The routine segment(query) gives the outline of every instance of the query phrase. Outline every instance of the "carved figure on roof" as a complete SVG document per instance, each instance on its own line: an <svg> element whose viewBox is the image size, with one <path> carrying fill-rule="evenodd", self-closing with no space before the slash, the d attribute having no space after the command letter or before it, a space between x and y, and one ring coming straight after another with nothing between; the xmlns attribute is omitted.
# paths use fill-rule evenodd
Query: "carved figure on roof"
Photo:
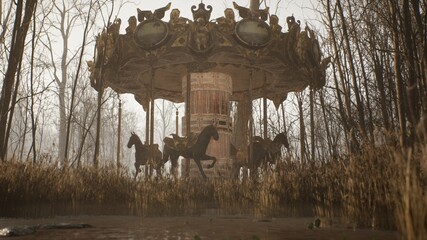
<svg viewBox="0 0 427 240"><path fill-rule="evenodd" d="M126 29L126 34L128 35L132 35L134 32L136 28L137 24L137 20L135 16L131 16L128 20L128 27Z"/></svg>
<svg viewBox="0 0 427 240"><path fill-rule="evenodd" d="M289 33L293 28L300 28L300 24L301 24L299 20L296 21L294 16L292 15L293 16L288 16L286 19Z"/></svg>
<svg viewBox="0 0 427 240"><path fill-rule="evenodd" d="M321 56L319 44L316 38L314 31L312 30L306 25L305 30L305 31L300 32L299 36L297 40L296 51L298 58L299 64L305 65L305 66L310 68L315 67L319 65L321 60Z"/></svg>
<svg viewBox="0 0 427 240"><path fill-rule="evenodd" d="M107 28L102 31L97 37L96 35L96 54L95 65L96 67L100 67L102 62L104 65L108 63L111 58L112 57L116 41L117 41L119 34L120 27L121 23L121 18L116 18L113 23L110 22Z"/></svg>
<svg viewBox="0 0 427 240"><path fill-rule="evenodd" d="M138 21L141 22L145 20L152 19L156 19L160 20L165 16L165 12L169 10L171 5L171 3L168 3L166 6L155 10L154 13L152 11L148 10L140 10L138 7L137 10Z"/></svg>
<svg viewBox="0 0 427 240"><path fill-rule="evenodd" d="M194 22L191 22L190 43L189 47L198 52L204 52L208 50L212 45L212 39L209 24L210 15L212 11L212 7L209 5L206 10L204 3L200 3L198 9L193 5L191 9L193 13Z"/></svg>
<svg viewBox="0 0 427 240"><path fill-rule="evenodd" d="M203 18L199 18L195 25L194 38L196 46L196 48L200 51L207 49L209 41L210 36L209 31L207 24Z"/></svg>
<svg viewBox="0 0 427 240"><path fill-rule="evenodd" d="M113 23L109 23L108 30L107 32L110 37L112 37L113 42L115 42L118 37L120 29L121 21L121 19L120 18L116 18Z"/></svg>
<svg viewBox="0 0 427 240"><path fill-rule="evenodd" d="M331 57L330 56L321 60L319 66L310 69L310 78L313 80L309 83L310 87L311 87L315 90L322 88L325 85L326 81L326 73L325 73L328 66L331 61Z"/></svg>
<svg viewBox="0 0 427 240"><path fill-rule="evenodd" d="M95 63L96 67L101 67L101 63L105 65L107 63L107 59L112 55L113 47L111 34L109 38L109 36L106 30L104 29L101 33L96 36L96 54Z"/></svg>
<svg viewBox="0 0 427 240"><path fill-rule="evenodd" d="M217 18L218 27L220 31L225 32L225 33L233 31L235 26L235 16L234 12L231 8L227 8L224 12L224 17Z"/></svg>
<svg viewBox="0 0 427 240"><path fill-rule="evenodd" d="M284 34L285 55L291 63L297 64L298 62L298 56L296 52L296 47L300 32L300 21L295 21L295 20L294 16L290 16L286 18L286 19L288 27L288 32Z"/></svg>
<svg viewBox="0 0 427 240"><path fill-rule="evenodd" d="M187 23L188 19L180 16L180 12L178 9L174 9L171 11L169 25L170 30L177 32L184 32L187 27Z"/></svg>
<svg viewBox="0 0 427 240"><path fill-rule="evenodd" d="M239 11L239 16L244 19L249 18L256 19L260 19L264 21L266 21L268 18L269 9L268 7L264 9L254 10L252 10L248 8L240 6L237 3L233 2L233 5L235 9Z"/></svg>
<svg viewBox="0 0 427 240"><path fill-rule="evenodd" d="M196 21L201 18L202 18L206 21L204 22L209 22L212 10L212 6L208 5L206 8L205 5L206 4L200 3L198 8L196 11L196 6L193 5L191 8L191 9L193 16L194 21Z"/></svg>
<svg viewBox="0 0 427 240"><path fill-rule="evenodd" d="M93 61L89 60L88 62L87 60L88 71L92 73L92 71L93 73L95 69L95 65Z"/></svg>
<svg viewBox="0 0 427 240"><path fill-rule="evenodd" d="M98 34L95 38L96 46L96 54L95 61L96 67L100 67L101 66L101 62L104 57L105 54L104 54L107 38L107 34L104 29L102 32Z"/></svg>
<svg viewBox="0 0 427 240"><path fill-rule="evenodd" d="M279 17L278 19L277 15L271 15L270 18L270 25L271 31L273 35L273 37L279 40L280 40L282 36L282 31L281 33L282 28L279 24Z"/></svg>

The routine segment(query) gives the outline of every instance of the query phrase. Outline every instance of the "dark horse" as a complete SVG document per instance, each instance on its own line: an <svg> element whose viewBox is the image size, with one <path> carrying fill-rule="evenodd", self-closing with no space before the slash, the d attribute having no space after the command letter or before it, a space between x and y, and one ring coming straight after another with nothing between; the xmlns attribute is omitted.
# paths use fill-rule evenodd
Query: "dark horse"
<svg viewBox="0 0 427 240"><path fill-rule="evenodd" d="M268 163L272 163L281 157L281 147L283 146L289 150L289 145L287 137L285 133L278 133L272 142L270 139L263 139L260 137L254 137L252 148L252 155L249 159L248 163L250 168L255 170L262 165L266 165ZM250 146L248 146L248 153L250 149Z"/></svg>
<svg viewBox="0 0 427 240"><path fill-rule="evenodd" d="M177 175L178 161L180 154L179 156L179 152L174 148L170 146L174 144L169 141L172 141L173 143L173 139L166 137L165 139L164 137L163 156L162 160L165 164L170 158L171 162L171 172L176 179Z"/></svg>
<svg viewBox="0 0 427 240"><path fill-rule="evenodd" d="M163 152L163 162L168 160L170 158L173 166L175 160L176 162L179 156L186 158L193 158L198 167L203 178L207 178L202 168L201 161L208 160L212 160L212 163L207 168L213 168L216 162L216 158L212 156L206 155L206 151L211 138L215 140L219 139L218 131L215 125L207 125L201 132L198 136L196 142L191 146L185 149L178 149L170 145L171 140L174 141L170 138L164 138L165 146Z"/></svg>
<svg viewBox="0 0 427 240"><path fill-rule="evenodd" d="M279 133L272 142L270 139L264 139L258 136L253 136L252 155L248 160L248 166L252 171L256 171L259 167L268 163L272 163L281 157L281 147L285 145L285 148L289 149L289 145L287 137L285 133ZM234 145L230 145L230 155L233 160L233 162L231 174L232 178L237 178L240 168L247 164L244 164L245 160L243 156L240 155L243 153L238 151ZM248 156L250 151L250 144L247 148Z"/></svg>
<svg viewBox="0 0 427 240"><path fill-rule="evenodd" d="M130 148L134 145L135 145L135 164L134 164L136 169L135 178L141 170L140 169L140 165L147 165L148 161L151 157L153 161L153 165L156 170L157 174L160 174L161 167L163 166L162 158L162 154L160 150L159 149L157 144L149 145L143 144L139 137L133 132L132 131L127 147Z"/></svg>

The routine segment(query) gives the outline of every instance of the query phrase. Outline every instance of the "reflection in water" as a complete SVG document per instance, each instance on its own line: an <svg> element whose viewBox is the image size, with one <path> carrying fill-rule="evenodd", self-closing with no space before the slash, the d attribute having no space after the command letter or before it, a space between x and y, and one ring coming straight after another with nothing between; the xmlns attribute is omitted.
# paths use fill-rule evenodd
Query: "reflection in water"
<svg viewBox="0 0 427 240"><path fill-rule="evenodd" d="M398 239L396 233L392 232L365 230L352 230L340 225L311 230L307 228L307 223L313 220L309 218L256 218L248 215L224 216L201 215L199 216L159 217L115 216L82 216L35 219L0 219L0 228L7 226L49 224L62 222L91 224L94 228L74 229L41 229L30 236L16 237L12 239L62 239L124 239L137 240L142 239L155 240L159 239L166 240L171 239L186 240L203 239L263 239L273 240L286 239L350 239Z"/></svg>

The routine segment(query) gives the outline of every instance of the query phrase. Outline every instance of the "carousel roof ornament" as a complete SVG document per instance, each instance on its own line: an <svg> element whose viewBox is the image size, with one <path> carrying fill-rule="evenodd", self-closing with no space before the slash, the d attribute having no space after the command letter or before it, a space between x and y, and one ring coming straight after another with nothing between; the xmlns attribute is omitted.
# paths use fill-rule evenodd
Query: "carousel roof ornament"
<svg viewBox="0 0 427 240"><path fill-rule="evenodd" d="M171 9L170 20L166 22L162 20L171 7L171 3L154 11L137 9L138 24L134 15L129 18L125 34L119 34L121 20L117 19L112 25L97 36L94 61L88 61L92 86L99 90L98 82L102 79L102 87L110 87L118 93L132 93L140 103L148 99L150 92L151 71L155 69L156 73L154 84L154 98L161 98L177 102L183 102L182 89L182 79L189 72L203 72L208 71L224 73L232 77L232 93L231 100L237 100L248 95L249 88L248 79L253 76L251 96L256 98L265 96L279 105L285 98L288 92L301 91L307 87L320 88L325 84L325 70L331 58L322 59L322 54L315 33L307 26L303 29L293 16L286 18L287 31L282 31L283 27L279 25L279 18L274 15L269 16L268 8L259 10L242 7L233 2L234 8L242 19L236 22L234 10L230 8L225 9L224 16L211 20L212 6L201 3L197 6L192 6L193 21L181 16L179 9Z"/></svg>
<svg viewBox="0 0 427 240"><path fill-rule="evenodd" d="M259 17L262 21L266 21L268 18L269 10L268 6L266 9L259 10L252 10L248 8L240 6L237 3L233 2L233 4L234 8L238 10L239 14L240 17L244 19L250 18L253 19L259 19Z"/></svg>
<svg viewBox="0 0 427 240"><path fill-rule="evenodd" d="M208 5L206 9L205 6L206 5L202 2L201 2L198 7L198 9L195 8L197 7L193 5L191 8L192 14L193 14L193 18L195 22L199 20L199 19L203 19L206 22L208 22L210 18L212 10L213 10L211 5Z"/></svg>

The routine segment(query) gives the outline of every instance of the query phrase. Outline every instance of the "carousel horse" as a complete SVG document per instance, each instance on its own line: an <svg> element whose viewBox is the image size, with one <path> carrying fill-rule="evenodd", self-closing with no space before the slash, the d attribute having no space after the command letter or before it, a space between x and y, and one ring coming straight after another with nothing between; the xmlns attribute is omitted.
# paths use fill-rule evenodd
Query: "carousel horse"
<svg viewBox="0 0 427 240"><path fill-rule="evenodd" d="M196 143L192 144L188 144L184 149L178 148L175 144L175 140L168 137L164 139L163 162L171 159L172 163L177 160L179 156L186 158L192 158L195 162L198 167L203 178L207 178L202 168L201 161L212 160L212 163L207 168L213 168L216 162L216 158L213 156L206 155L206 151L211 138L218 141L219 137L218 132L215 125L207 125L201 132L197 137ZM174 136L175 139L178 136Z"/></svg>
<svg viewBox="0 0 427 240"><path fill-rule="evenodd" d="M164 141L163 152L162 162L165 163L170 159L171 161L171 171L175 177L177 176L178 160L180 155L179 154L175 146L174 140L172 138L166 137L162 140Z"/></svg>
<svg viewBox="0 0 427 240"><path fill-rule="evenodd" d="M274 163L274 161L281 158L281 147L284 146L289 150L289 145L287 137L285 133L279 133L272 142L270 139L264 139L259 136L254 136L252 143L252 157L249 158L248 162L245 163L244 154L241 149L237 149L234 145L230 144L230 156L232 160L232 166L231 177L235 179L238 177L240 168L245 166L249 167L253 172L261 166L265 166L268 163ZM250 147L249 145L246 150L249 156Z"/></svg>
<svg viewBox="0 0 427 240"><path fill-rule="evenodd" d="M141 170L140 171L140 166L143 165L147 165L148 162L151 158L153 162L152 161L153 166L156 170L157 174L161 174L161 167L163 166L162 155L161 151L159 149L158 144L149 145L145 144L144 145L138 136L138 135L133 132L132 132L130 138L128 142L127 147L130 148L134 145L135 145L135 164L134 164L136 169L135 178Z"/></svg>
<svg viewBox="0 0 427 240"><path fill-rule="evenodd" d="M289 149L289 143L287 137L285 133L278 133L272 142L270 139L264 139L258 136L254 136L252 146L252 154L248 161L250 169L256 169L261 166L270 163L275 163L273 162L281 157L281 147L283 146L287 149ZM250 150L250 146L248 146L248 153Z"/></svg>

